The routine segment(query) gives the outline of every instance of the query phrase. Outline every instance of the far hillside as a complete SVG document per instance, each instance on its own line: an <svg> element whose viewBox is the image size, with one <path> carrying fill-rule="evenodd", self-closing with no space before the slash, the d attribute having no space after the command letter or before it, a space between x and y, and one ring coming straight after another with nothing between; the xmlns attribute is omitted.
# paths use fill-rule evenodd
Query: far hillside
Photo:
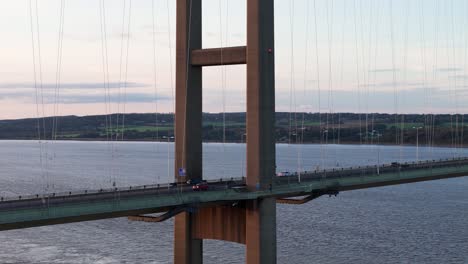
<svg viewBox="0 0 468 264"><path fill-rule="evenodd" d="M288 143L352 143L375 144L416 144L427 145L433 143L437 145L462 146L467 139L465 131L464 115L428 115L408 114L404 115L339 113L330 114L318 113L293 113L277 112L276 117L276 134L277 142ZM130 140L153 141L172 141L174 136L173 125L174 118L173 114L165 113L159 114L121 114L86 116L70 116L7 120L0 121L0 139L34 139L81 140ZM224 133L226 142L240 142L245 141L245 113L225 113L223 122L223 113L204 113L202 126L203 130L203 140L207 142L222 142Z"/></svg>

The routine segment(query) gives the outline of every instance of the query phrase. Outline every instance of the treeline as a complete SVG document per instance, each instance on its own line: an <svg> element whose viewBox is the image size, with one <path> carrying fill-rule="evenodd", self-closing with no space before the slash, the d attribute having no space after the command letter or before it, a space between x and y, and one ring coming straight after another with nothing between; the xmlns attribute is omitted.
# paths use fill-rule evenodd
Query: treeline
<svg viewBox="0 0 468 264"><path fill-rule="evenodd" d="M289 143L354 143L377 144L416 144L417 140L419 144L462 145L468 139L465 131L465 124L464 115L422 115L414 114L398 115L373 113L369 114L341 113L328 114L318 113L293 113L277 112L276 117L276 126L275 131L277 142ZM167 113L159 114L121 114L86 116L69 116L7 120L0 121L0 139L36 139L81 140L144 140L172 141L174 136L173 126L174 120L173 114ZM245 141L245 113L204 113L202 126L203 132L203 140L209 142L221 142L224 137L227 142L240 142Z"/></svg>

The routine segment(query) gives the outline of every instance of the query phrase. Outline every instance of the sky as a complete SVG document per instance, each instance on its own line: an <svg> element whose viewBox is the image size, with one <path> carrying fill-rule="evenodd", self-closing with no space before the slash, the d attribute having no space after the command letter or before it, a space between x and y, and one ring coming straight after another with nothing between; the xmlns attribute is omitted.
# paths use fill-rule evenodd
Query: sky
<svg viewBox="0 0 468 264"><path fill-rule="evenodd" d="M276 111L423 113L465 113L468 109L467 69L468 23L468 0L275 0ZM175 0L19 0L15 1L2 1L0 11L0 119L58 115L85 115L118 112L173 112L173 99L175 79ZM246 45L246 2L237 0L203 0L203 48ZM203 69L203 112L228 112L245 111L245 65L212 67ZM63 39L58 35L63 27ZM63 9L63 24L60 22Z"/></svg>

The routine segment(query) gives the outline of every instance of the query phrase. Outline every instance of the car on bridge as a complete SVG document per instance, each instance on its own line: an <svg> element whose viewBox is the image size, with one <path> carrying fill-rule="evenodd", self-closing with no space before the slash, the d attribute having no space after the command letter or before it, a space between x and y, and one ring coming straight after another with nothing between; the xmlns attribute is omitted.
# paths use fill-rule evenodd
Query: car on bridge
<svg viewBox="0 0 468 264"><path fill-rule="evenodd" d="M406 163L392 162L391 165L393 167L407 168L411 166L410 165Z"/></svg>
<svg viewBox="0 0 468 264"><path fill-rule="evenodd" d="M195 191L205 191L209 189L209 187L208 183L204 182L199 182L201 183L198 183L192 186L192 190Z"/></svg>
<svg viewBox="0 0 468 264"><path fill-rule="evenodd" d="M291 176L292 174L291 173L287 171L282 171L284 172L277 172L276 176L282 177L287 176Z"/></svg>
<svg viewBox="0 0 468 264"><path fill-rule="evenodd" d="M192 178L194 179L190 179L185 182L189 185L195 185L199 183L205 183L208 181L204 180L203 180L199 178Z"/></svg>

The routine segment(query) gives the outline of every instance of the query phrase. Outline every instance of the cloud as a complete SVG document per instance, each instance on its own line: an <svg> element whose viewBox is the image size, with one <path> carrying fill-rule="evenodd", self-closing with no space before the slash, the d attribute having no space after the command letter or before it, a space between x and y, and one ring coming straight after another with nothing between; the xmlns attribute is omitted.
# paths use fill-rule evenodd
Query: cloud
<svg viewBox="0 0 468 264"><path fill-rule="evenodd" d="M408 89L412 89L414 87L424 88L428 88L429 87L424 87L424 83L420 82L407 82L398 81L394 82L384 82L374 83L364 84L360 84L360 87L366 87L383 88L404 87L412 87Z"/></svg>
<svg viewBox="0 0 468 264"><path fill-rule="evenodd" d="M458 67L449 67L445 68L436 68L435 71L440 72L456 72L463 71L463 69Z"/></svg>
<svg viewBox="0 0 468 264"><path fill-rule="evenodd" d="M233 33L232 36L233 38L238 39L244 39L246 38L246 34L242 33Z"/></svg>
<svg viewBox="0 0 468 264"><path fill-rule="evenodd" d="M98 43L102 41L101 36L99 33L86 32L72 32L68 33L66 32L65 31L64 36L65 39L73 41L88 42ZM108 41L112 41L121 40L122 38L122 34L125 39L129 37L133 39L135 34L134 33L129 35L128 33L124 32L123 34L121 30L114 30L111 32L107 32L106 36Z"/></svg>
<svg viewBox="0 0 468 264"><path fill-rule="evenodd" d="M81 94L68 94L61 94L59 100L59 104L83 104L106 103L105 93ZM163 95L159 95L155 97L155 95L151 93L129 93L123 94L122 92L120 99L121 102L132 103L151 103L156 101L169 100L170 97ZM18 91L16 92L12 92L0 93L0 100L11 100L20 101L24 103L29 103L33 104L36 102L36 98L35 93L24 91ZM43 92L44 104L51 104L55 103L54 97L54 93L50 92ZM110 98L110 103L119 103L119 94L112 94ZM39 94L40 98L43 97Z"/></svg>
<svg viewBox="0 0 468 264"><path fill-rule="evenodd" d="M456 75L455 75L448 77L451 79L467 80L468 80L468 75L460 74Z"/></svg>
<svg viewBox="0 0 468 264"><path fill-rule="evenodd" d="M106 101L104 95L66 95L60 97L59 103L64 104L82 104L99 103L103 103ZM141 93L127 93L126 96L122 95L122 102L124 101L127 103L151 103L156 101L167 100L171 98L164 96L157 96L157 99L153 94ZM117 103L118 99L116 95L111 99L111 103ZM54 103L52 98L46 103Z"/></svg>
<svg viewBox="0 0 468 264"><path fill-rule="evenodd" d="M383 68L381 69L375 69L369 70L369 72L376 73L388 73L397 72L400 70L397 68Z"/></svg>
<svg viewBox="0 0 468 264"><path fill-rule="evenodd" d="M16 99L20 99L23 98L29 100L29 99L34 97L35 95L31 93L21 91L23 92L4 92L0 93L0 100Z"/></svg>
<svg viewBox="0 0 468 264"><path fill-rule="evenodd" d="M78 89L76 90L83 89L95 89L104 88L104 84L102 82L96 83L61 83L60 86L61 89ZM24 83L0 83L0 89L34 89L35 87L34 83L22 82ZM108 88L113 89L121 87L134 88L148 87L149 85L143 83L129 82L125 83L125 82L120 83L118 82L111 82L108 84ZM56 85L55 83L43 83L41 88L48 89L55 89Z"/></svg>
<svg viewBox="0 0 468 264"><path fill-rule="evenodd" d="M206 35L208 37L219 37L219 31L218 33L212 32L207 32Z"/></svg>
<svg viewBox="0 0 468 264"><path fill-rule="evenodd" d="M300 111L315 112L320 110L320 112L327 112L331 111L336 112L380 112L393 113L396 111L399 113L427 113L429 108L438 113L448 113L456 106L454 96L460 99L458 101L459 112L465 106L468 99L468 95L460 94L455 91L451 94L444 90L439 88L433 87L429 93L420 87L416 87L400 91L396 93L390 90L377 90L368 94L359 93L354 91L339 89L335 89L331 96L326 89L322 90L319 97L317 93L311 93L304 96L300 93L296 93L295 104L297 110ZM276 107L277 111L291 111L290 105L286 103L290 101L290 94L286 91L277 91L275 99L277 103ZM397 104L395 109L394 99L396 99Z"/></svg>

